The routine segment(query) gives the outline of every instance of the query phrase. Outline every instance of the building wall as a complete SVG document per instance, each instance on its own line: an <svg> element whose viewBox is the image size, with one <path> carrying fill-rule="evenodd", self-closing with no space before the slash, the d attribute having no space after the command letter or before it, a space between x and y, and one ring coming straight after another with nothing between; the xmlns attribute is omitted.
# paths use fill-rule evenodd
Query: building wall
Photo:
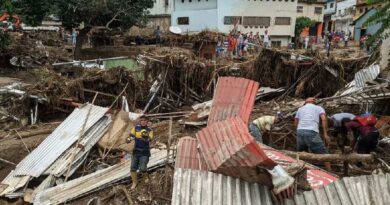
<svg viewBox="0 0 390 205"><path fill-rule="evenodd" d="M371 25L365 28L366 27L363 27L364 22L371 16L375 14L378 11L375 9L371 9L373 10L370 10L355 22L354 33L354 40L358 42L361 36L361 31L362 29L366 29L366 34L375 34L381 26L381 24Z"/></svg>
<svg viewBox="0 0 390 205"><path fill-rule="evenodd" d="M154 30L158 27L156 26L160 26L160 30L164 32L168 32L171 24L171 17L170 15L168 16L151 16L150 15L149 20L147 24L147 27Z"/></svg>
<svg viewBox="0 0 390 205"><path fill-rule="evenodd" d="M224 16L253 16L270 17L271 19L270 28L260 27L257 28L253 27L245 27L239 24L238 29L244 33L252 31L255 33L260 31L260 34L264 34L264 31L267 30L271 36L275 35L282 36L294 36L294 31L296 15L297 0L248 0L218 0L218 29L222 32L228 33L232 29L233 25L224 25ZM275 25L275 17L290 17L290 25Z"/></svg>
<svg viewBox="0 0 390 205"><path fill-rule="evenodd" d="M326 6L324 10L324 14L327 15L334 14L336 11L336 6L337 8L336 1L334 0L329 0L326 2Z"/></svg>
<svg viewBox="0 0 390 205"><path fill-rule="evenodd" d="M356 0L346 0L338 2L337 3L336 13L332 16L332 20L334 20L335 24L334 31L343 31L347 33L350 31L353 32L353 26L351 26L355 12L355 10Z"/></svg>
<svg viewBox="0 0 390 205"><path fill-rule="evenodd" d="M171 25L179 27L184 32L199 32L206 29L214 31L218 31L217 24L217 20L218 18L217 13L217 9L209 9L207 10L188 10L180 11L182 10L177 10L172 13L171 20ZM187 25L179 25L178 22L178 18L180 17L188 17L189 19L189 24Z"/></svg>
<svg viewBox="0 0 390 205"><path fill-rule="evenodd" d="M169 15L171 14L173 10L173 6L174 4L173 0L154 0L154 4L153 8L149 9L150 15L154 16L155 15Z"/></svg>
<svg viewBox="0 0 390 205"><path fill-rule="evenodd" d="M205 10L216 9L218 0L174 0L174 10L176 11L195 10Z"/></svg>
<svg viewBox="0 0 390 205"><path fill-rule="evenodd" d="M317 22L323 22L324 16L324 4L314 4L299 2L297 6L299 7L300 5L303 9L302 8L302 12L298 12L298 9L297 12L297 17L304 16L308 17L313 20ZM319 14L315 13L315 8L318 7L322 8L321 14Z"/></svg>

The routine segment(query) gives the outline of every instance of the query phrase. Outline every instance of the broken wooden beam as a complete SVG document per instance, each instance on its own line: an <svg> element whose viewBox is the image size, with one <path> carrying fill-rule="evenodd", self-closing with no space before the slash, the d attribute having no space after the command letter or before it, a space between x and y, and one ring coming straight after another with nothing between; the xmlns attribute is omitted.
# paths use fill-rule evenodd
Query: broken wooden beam
<svg viewBox="0 0 390 205"><path fill-rule="evenodd" d="M374 155L370 154L359 154L355 153L347 154L316 154L304 152L296 152L284 150L282 152L291 157L295 158L299 158L300 160L314 162L336 162L334 161L343 162L348 162L352 163L359 162L374 162L375 158Z"/></svg>

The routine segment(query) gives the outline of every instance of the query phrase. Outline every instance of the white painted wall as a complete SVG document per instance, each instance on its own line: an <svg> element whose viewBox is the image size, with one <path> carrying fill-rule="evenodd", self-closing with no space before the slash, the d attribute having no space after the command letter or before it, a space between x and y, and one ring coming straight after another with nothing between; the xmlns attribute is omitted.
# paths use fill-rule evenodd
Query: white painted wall
<svg viewBox="0 0 390 205"><path fill-rule="evenodd" d="M216 31L217 29L217 9L209 9L207 10L192 10L176 11L172 13L171 20L171 24L172 26L176 26L182 29L183 32L199 32L206 29ZM178 25L177 17L189 17L189 25Z"/></svg>
<svg viewBox="0 0 390 205"><path fill-rule="evenodd" d="M354 27L350 25L353 21L354 14L352 10L354 10L357 1L355 0L346 0L338 2L337 3L336 13L332 16L332 21L333 19L335 21L335 25L334 30L337 31L343 31L347 32L349 31L353 32L354 28Z"/></svg>
<svg viewBox="0 0 390 205"><path fill-rule="evenodd" d="M323 22L324 14L324 4L319 4L301 3L299 2L297 6L302 6L303 8L302 13L298 13L297 11L297 17L304 16L308 17L313 20L317 22ZM321 7L322 9L322 10L321 14L316 14L315 12L315 8L317 7Z"/></svg>
<svg viewBox="0 0 390 205"><path fill-rule="evenodd" d="M269 28L245 28L241 25L239 26L239 30L246 33L252 31L255 33L259 31L261 35L264 34L264 30L268 30L270 35L289 36L294 36L294 31L296 16L296 12L297 0L292 1L292 0L285 1L285 0L255 0L218 0L218 27L219 31L227 33L232 29L232 25L224 25L224 16L258 16L271 17L271 24ZM274 26L275 17L291 17L291 26Z"/></svg>
<svg viewBox="0 0 390 205"><path fill-rule="evenodd" d="M203 10L216 9L217 7L217 1L219 0L199 0L201 1L195 0L191 0L191 3L190 0L183 0L185 2L182 2L182 0L175 0L174 1L174 9L175 11L194 10Z"/></svg>
<svg viewBox="0 0 390 205"><path fill-rule="evenodd" d="M336 1L334 0L330 0L332 1L327 1L326 4L326 8L324 12L325 15L334 14L336 11Z"/></svg>
<svg viewBox="0 0 390 205"><path fill-rule="evenodd" d="M154 4L153 8L149 9L150 15L171 15L171 14L173 10L174 1L173 0L154 0ZM166 1L168 2L168 5L166 5Z"/></svg>

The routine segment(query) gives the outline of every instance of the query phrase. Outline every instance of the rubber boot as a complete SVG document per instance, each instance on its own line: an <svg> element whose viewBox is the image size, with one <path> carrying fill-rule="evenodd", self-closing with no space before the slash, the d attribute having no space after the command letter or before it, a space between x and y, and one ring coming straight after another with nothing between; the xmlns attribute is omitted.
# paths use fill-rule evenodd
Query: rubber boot
<svg viewBox="0 0 390 205"><path fill-rule="evenodd" d="M145 183L149 183L150 181L150 177L148 173L146 173L148 172L144 173L143 177L145 178Z"/></svg>
<svg viewBox="0 0 390 205"><path fill-rule="evenodd" d="M138 179L137 172L135 171L131 171L132 186L131 187L132 190L135 189L138 183Z"/></svg>

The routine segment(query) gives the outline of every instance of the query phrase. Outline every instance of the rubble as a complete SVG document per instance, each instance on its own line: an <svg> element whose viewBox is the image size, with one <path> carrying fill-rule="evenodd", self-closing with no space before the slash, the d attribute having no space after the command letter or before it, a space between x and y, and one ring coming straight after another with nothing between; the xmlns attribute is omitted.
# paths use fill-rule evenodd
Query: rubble
<svg viewBox="0 0 390 205"><path fill-rule="evenodd" d="M200 50L207 45L213 45L221 34L207 31L194 35L167 35L164 44L172 47L140 46L127 47L122 45L132 41L131 36L124 40L122 34L111 37L94 35L94 46L111 45L114 51L118 45L118 52L129 50L125 55L99 56L92 60L85 55L82 61L71 61L72 48L57 37L58 33L40 31L15 35L16 43L0 56L6 60L7 74L27 72L27 76L0 83L0 142L17 141L20 151L6 155L10 147L0 154L0 164L7 176L0 183L1 203L23 198L25 202L37 204L123 204L193 204L198 203L211 204L215 202L248 204L252 202L293 204L318 203L319 199L333 203L355 204L358 197L356 193L366 193L372 201L380 203L380 199L366 187L387 187L377 182L389 180L387 175L371 175L378 173L390 173L388 101L390 97L389 86L382 69L374 61L375 56L360 56L346 49L346 56L336 55L328 59L321 52L303 52L299 50L273 49L260 48L260 53L251 54L244 58L231 60L227 58L203 59ZM293 121L296 110L304 104L303 97L316 96L328 114L344 111L356 113L373 112L381 115L377 124L382 137L375 155L342 154L334 141L329 145L330 155L317 155L295 152L296 136ZM132 145L125 142L137 118L142 114L152 119L156 137L152 142L152 156L148 165L151 181L142 180L136 190L129 190L129 179ZM265 144L256 143L248 130L248 123L259 116L274 115L278 111L283 113L284 119L263 136ZM133 67L102 67L103 61L128 59L135 63ZM334 171L328 172L316 165L309 164L331 159ZM364 161L363 167L357 168L353 164L358 161ZM47 128L41 123L57 121ZM349 163L349 171L345 172L344 161ZM105 48L100 46L96 55L100 55ZM347 177L362 174L370 175L353 178ZM20 154L18 158L12 159L14 153Z"/></svg>

